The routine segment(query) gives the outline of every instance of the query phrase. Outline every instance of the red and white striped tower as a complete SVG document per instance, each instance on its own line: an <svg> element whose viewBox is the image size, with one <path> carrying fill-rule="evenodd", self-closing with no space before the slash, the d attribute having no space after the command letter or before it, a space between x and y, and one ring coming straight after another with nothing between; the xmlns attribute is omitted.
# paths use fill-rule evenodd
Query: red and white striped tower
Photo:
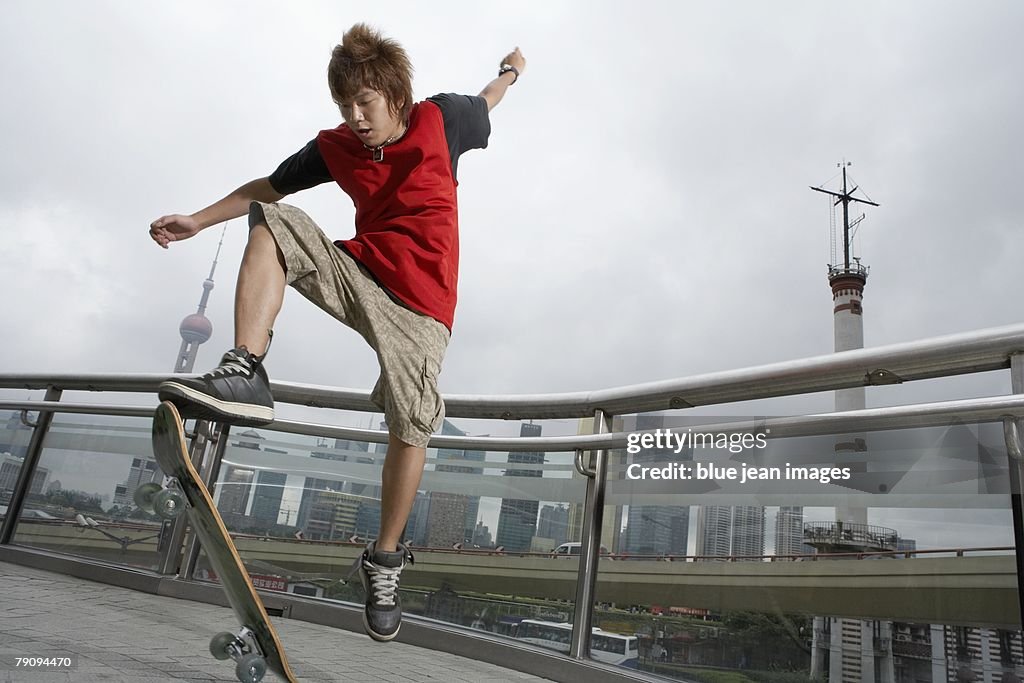
<svg viewBox="0 0 1024 683"><path fill-rule="evenodd" d="M890 637L892 622L878 622L817 615L814 619L811 672L815 680L825 674L827 653L829 681L885 683L895 680L892 652L876 653L873 634ZM863 348L864 342L863 319L863 295L869 269L852 252L852 230L864 219L863 215L851 223L849 216L849 203L856 202L877 206L874 202L854 197L857 187L848 188L847 162L842 162L842 192L811 187L834 198L832 209L842 204L842 227L843 261L838 263L836 246L838 231L833 218L831 227L831 262L828 267L828 278L833 297L834 335L834 351L840 352ZM863 434L836 434L835 464L857 473L867 471L866 440ZM866 408L865 387L835 390L835 411L859 410ZM867 524L867 507L849 504L842 495L835 511L837 527L842 524ZM831 552L853 550L854 548L833 548Z"/></svg>
<svg viewBox="0 0 1024 683"><path fill-rule="evenodd" d="M834 337L834 351L839 352L863 348L863 294L869 268L857 262L851 268L830 266L829 281L833 293ZM854 471L865 471L866 465L863 454L867 451L866 440L862 434L837 435L835 446L837 466L848 466ZM862 386L834 391L835 411L839 412L864 409L866 405L865 388ZM841 502L836 509L836 521L867 525L867 508L859 506L855 507ZM844 454L848 454L849 460L844 462Z"/></svg>
<svg viewBox="0 0 1024 683"><path fill-rule="evenodd" d="M814 187L810 189L827 194L834 198L833 209L842 203L842 226L843 262L837 263L836 241L838 236L836 226L831 225L832 262L828 267L828 278L833 297L834 333L834 351L839 352L863 348L864 343L863 322L863 294L869 269L852 253L852 238L856 227L864 219L863 215L850 223L849 204L855 202L877 206L874 202L853 196L859 187L850 188L848 184L847 168L850 164L845 161L839 164L842 172L842 191L838 192ZM866 440L862 434L837 435L835 447L837 465L850 467L853 472L865 471L866 463L863 454L866 450ZM861 410L866 407L864 386L835 391L835 411ZM836 521L863 524L867 523L867 508L840 504L836 509ZM850 454L844 459L843 454Z"/></svg>

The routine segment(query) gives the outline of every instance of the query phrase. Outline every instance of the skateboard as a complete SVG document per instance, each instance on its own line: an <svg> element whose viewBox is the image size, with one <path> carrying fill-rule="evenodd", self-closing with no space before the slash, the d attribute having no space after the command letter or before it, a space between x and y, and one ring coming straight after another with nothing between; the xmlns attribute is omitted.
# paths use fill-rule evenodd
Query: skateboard
<svg viewBox="0 0 1024 683"><path fill-rule="evenodd" d="M233 659L236 663L236 676L241 682L256 683L262 679L268 668L290 683L296 680L286 658L283 647L260 599L250 581L249 576L209 493L191 462L187 450L182 420L175 406L169 402L163 402L156 408L152 430L153 453L160 468L171 479L168 488L153 482L142 485L135 493L135 502L143 509L166 519L173 519L186 510L189 520L202 545L241 627L238 633L224 632L214 635L209 647L211 654L218 659Z"/></svg>

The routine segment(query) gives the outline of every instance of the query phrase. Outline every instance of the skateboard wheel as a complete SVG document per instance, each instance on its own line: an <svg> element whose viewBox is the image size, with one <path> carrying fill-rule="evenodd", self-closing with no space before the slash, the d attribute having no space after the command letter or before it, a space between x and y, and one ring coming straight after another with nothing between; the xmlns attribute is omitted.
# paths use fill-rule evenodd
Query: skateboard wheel
<svg viewBox="0 0 1024 683"><path fill-rule="evenodd" d="M250 653L239 658L236 667L236 678L244 683L258 683L264 676L267 670L267 666L265 660L259 655L255 653Z"/></svg>
<svg viewBox="0 0 1024 683"><path fill-rule="evenodd" d="M153 495L153 506L155 514L164 519L175 519L185 508L185 501L180 492L168 489L164 489Z"/></svg>
<svg viewBox="0 0 1024 683"><path fill-rule="evenodd" d="M211 639L209 646L210 651L214 658L221 660L225 660L231 658L232 650L232 646L240 650L241 643L238 640L235 635L229 632L220 632Z"/></svg>
<svg viewBox="0 0 1024 683"><path fill-rule="evenodd" d="M135 503L139 508L148 513L152 514L154 510L153 501L156 494L164 489L159 483L153 482L149 482L142 485L135 490L133 497Z"/></svg>

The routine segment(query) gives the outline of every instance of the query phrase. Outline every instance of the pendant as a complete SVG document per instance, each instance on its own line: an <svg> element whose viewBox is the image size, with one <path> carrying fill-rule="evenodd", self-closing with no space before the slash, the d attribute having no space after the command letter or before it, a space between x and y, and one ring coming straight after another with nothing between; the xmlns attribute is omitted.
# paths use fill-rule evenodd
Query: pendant
<svg viewBox="0 0 1024 683"><path fill-rule="evenodd" d="M373 149L373 153L372 158L373 162L382 162L384 157L383 146L380 146Z"/></svg>

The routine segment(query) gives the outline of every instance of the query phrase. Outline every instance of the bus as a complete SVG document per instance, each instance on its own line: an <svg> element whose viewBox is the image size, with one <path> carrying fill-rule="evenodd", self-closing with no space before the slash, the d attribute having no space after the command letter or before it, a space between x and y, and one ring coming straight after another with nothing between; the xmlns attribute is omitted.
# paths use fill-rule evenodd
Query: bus
<svg viewBox="0 0 1024 683"><path fill-rule="evenodd" d="M637 637L605 632L593 626L591 638L591 657L596 661L633 668L637 668L639 646ZM572 631L572 625L568 623L558 623L527 619L522 619L515 630L514 638L563 653L569 653Z"/></svg>

